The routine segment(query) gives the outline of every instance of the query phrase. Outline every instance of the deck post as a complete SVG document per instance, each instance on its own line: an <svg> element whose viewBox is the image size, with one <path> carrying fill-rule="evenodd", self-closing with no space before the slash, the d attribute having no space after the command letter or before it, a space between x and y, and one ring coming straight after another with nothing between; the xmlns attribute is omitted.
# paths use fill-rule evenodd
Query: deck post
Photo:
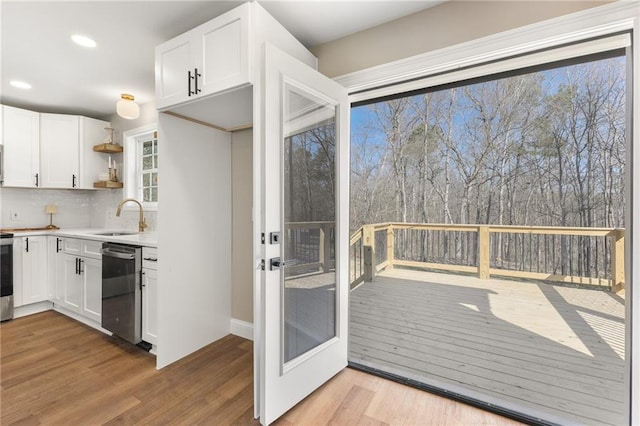
<svg viewBox="0 0 640 426"><path fill-rule="evenodd" d="M389 224L387 228L386 241L387 239L387 258L388 264L387 269L393 269L394 265L395 251L394 253L395 248L394 239L394 232L393 225Z"/></svg>
<svg viewBox="0 0 640 426"><path fill-rule="evenodd" d="M611 287L611 292L617 292L624 289L625 281L625 264L624 260L625 250L625 246L624 229L616 229L612 234L612 242L611 249L612 247L611 264L611 276L612 280Z"/></svg>
<svg viewBox="0 0 640 426"><path fill-rule="evenodd" d="M478 273L480 279L490 279L490 239L489 226L478 226Z"/></svg>
<svg viewBox="0 0 640 426"><path fill-rule="evenodd" d="M370 225L362 225L362 233L364 257L364 280L368 282L372 281L375 275L375 234L374 227Z"/></svg>
<svg viewBox="0 0 640 426"><path fill-rule="evenodd" d="M330 241L330 229L329 224L324 223L320 225L319 246L319 262L323 272L329 272L331 268Z"/></svg>

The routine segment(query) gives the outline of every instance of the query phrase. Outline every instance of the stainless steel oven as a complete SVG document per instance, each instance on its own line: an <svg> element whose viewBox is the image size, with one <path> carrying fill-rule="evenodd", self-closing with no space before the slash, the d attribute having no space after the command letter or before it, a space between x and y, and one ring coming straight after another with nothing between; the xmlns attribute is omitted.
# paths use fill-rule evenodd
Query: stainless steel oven
<svg viewBox="0 0 640 426"><path fill-rule="evenodd" d="M13 234L9 233L0 233L0 321L5 321L13 318L14 309L13 282Z"/></svg>
<svg viewBox="0 0 640 426"><path fill-rule="evenodd" d="M142 305L141 290L142 248L138 246L127 245L112 243L102 243L102 327L110 331L115 335L131 343L138 344L141 340Z"/></svg>

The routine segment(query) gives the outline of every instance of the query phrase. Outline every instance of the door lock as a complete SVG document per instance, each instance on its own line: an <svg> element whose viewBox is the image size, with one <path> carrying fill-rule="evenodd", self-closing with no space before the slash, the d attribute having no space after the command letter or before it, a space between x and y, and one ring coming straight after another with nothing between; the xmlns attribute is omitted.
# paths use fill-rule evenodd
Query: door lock
<svg viewBox="0 0 640 426"><path fill-rule="evenodd" d="M280 232L272 232L269 234L270 238L270 244L280 244Z"/></svg>

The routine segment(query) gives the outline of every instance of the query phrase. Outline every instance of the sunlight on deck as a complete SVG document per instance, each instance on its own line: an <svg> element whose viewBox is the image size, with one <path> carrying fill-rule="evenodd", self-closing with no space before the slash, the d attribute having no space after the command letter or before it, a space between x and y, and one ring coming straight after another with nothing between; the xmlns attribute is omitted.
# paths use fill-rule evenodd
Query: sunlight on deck
<svg viewBox="0 0 640 426"><path fill-rule="evenodd" d="M620 424L624 417L624 397L625 305L624 294L536 282L489 279L395 268L378 273L373 282L364 282L350 293L350 361L437 386L445 383L453 389L532 415L545 412L545 419L558 423Z"/></svg>

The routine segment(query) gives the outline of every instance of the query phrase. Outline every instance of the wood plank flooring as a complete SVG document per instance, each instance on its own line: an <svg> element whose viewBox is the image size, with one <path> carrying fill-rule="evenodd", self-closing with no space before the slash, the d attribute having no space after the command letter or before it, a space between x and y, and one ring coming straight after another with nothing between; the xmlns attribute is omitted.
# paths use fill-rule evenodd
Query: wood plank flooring
<svg viewBox="0 0 640 426"><path fill-rule="evenodd" d="M0 324L0 425L33 425L44 424L67 425L123 424L222 425L257 425L253 413L252 342L230 335L159 371L155 371L155 357L129 344L103 334L53 311L49 311ZM358 424L381 425L387 424L422 425L516 425L514 421L459 403L351 369L346 369L275 422L281 425L353 425Z"/></svg>
<svg viewBox="0 0 640 426"><path fill-rule="evenodd" d="M350 293L350 361L365 365L440 387L446 387L482 400L561 423L608 424L618 425L624 422L624 299L607 292L542 284L496 280L481 280L477 278L395 269L384 272L371 283L364 283Z"/></svg>

